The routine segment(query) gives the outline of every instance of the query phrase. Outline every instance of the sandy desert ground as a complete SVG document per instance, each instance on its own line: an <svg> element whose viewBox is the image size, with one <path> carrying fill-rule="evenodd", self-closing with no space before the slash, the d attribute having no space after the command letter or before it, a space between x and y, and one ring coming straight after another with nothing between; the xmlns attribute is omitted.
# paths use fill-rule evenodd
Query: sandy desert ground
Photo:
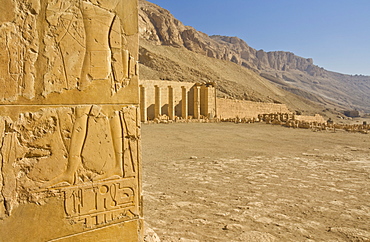
<svg viewBox="0 0 370 242"><path fill-rule="evenodd" d="M263 124L203 123L188 123L190 124L142 125L143 164L144 172L143 180L145 220L163 241L345 241L370 241L370 134L303 130Z"/></svg>

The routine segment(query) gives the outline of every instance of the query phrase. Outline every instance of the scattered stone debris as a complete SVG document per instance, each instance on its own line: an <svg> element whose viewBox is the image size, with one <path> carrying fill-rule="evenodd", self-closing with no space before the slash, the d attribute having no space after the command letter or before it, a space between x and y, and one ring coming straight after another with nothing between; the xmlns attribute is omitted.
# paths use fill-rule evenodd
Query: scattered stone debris
<svg viewBox="0 0 370 242"><path fill-rule="evenodd" d="M156 233L150 226L149 224L145 222L144 225L144 242L161 242L161 241L159 237Z"/></svg>

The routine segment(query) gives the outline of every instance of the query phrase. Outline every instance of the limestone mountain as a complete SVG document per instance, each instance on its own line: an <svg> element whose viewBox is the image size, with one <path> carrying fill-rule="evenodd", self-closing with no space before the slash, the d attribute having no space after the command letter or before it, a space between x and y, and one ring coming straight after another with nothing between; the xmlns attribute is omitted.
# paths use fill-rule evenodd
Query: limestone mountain
<svg viewBox="0 0 370 242"><path fill-rule="evenodd" d="M280 102L285 103L293 109L303 111L324 110L328 108L334 110L356 109L365 112L370 112L370 76L348 75L328 71L314 64L313 59L300 57L290 52L279 51L269 52L252 48L243 40L237 37L217 36L209 36L189 26L185 26L168 11L156 5L144 0L140 0L139 21L140 40L141 44L140 51L141 77L147 79L166 79L182 81L216 81L219 89L223 95L240 99L269 102Z"/></svg>

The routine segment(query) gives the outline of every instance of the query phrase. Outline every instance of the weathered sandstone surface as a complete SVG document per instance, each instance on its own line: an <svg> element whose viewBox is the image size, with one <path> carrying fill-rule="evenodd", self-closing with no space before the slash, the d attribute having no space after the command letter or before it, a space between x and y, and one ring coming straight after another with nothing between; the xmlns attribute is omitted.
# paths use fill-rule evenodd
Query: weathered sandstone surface
<svg viewBox="0 0 370 242"><path fill-rule="evenodd" d="M3 0L0 5L0 194L0 241L142 241L143 228L141 190L140 128L138 86L138 54L139 50L138 17L138 0L65 0L61 1L33 0Z"/></svg>

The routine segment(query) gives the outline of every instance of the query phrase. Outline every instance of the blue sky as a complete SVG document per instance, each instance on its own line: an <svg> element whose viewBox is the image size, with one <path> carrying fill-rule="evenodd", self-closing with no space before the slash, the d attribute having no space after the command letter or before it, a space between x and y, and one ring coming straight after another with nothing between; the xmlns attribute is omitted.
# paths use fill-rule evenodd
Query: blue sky
<svg viewBox="0 0 370 242"><path fill-rule="evenodd" d="M185 24L190 26L209 35L219 35L236 36L246 41L248 45L258 50L262 49L266 51L289 51L306 58L313 58L315 64L326 69L346 74L359 74L370 75L370 0L245 0L148 0L170 11L174 16Z"/></svg>

